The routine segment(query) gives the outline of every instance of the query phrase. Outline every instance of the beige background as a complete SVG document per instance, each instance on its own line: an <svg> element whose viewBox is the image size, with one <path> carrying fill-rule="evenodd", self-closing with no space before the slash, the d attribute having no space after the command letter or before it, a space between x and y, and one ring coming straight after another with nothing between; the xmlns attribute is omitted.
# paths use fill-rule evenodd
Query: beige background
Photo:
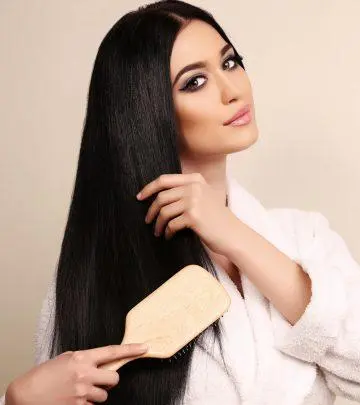
<svg viewBox="0 0 360 405"><path fill-rule="evenodd" d="M86 96L93 62L100 42L112 25L121 15L145 2L130 0L88 0L84 1L64 0L0 0L0 7L0 162L1 168L0 253L0 331L0 395L11 380L31 367L33 360L33 338L37 318L48 282L56 266L73 186L86 103ZM343 236L356 259L360 262L360 248L357 235L360 222L360 191L360 164L358 158L360 147L360 105L359 0L274 0L270 2L263 0L199 0L192 2L211 10L245 58L247 71L252 81L260 136L259 142L247 151L230 156L230 169L243 184L269 207L290 207L320 211L328 217L334 229ZM348 403L340 399L338 404Z"/></svg>

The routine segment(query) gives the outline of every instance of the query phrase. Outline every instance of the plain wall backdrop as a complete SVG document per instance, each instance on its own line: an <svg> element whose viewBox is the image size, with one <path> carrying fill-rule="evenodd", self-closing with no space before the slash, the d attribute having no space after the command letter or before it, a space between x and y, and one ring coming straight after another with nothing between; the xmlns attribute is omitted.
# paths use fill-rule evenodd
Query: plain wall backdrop
<svg viewBox="0 0 360 405"><path fill-rule="evenodd" d="M132 0L62 0L0 0L0 188L0 283L1 287L0 300L0 397L12 379L28 370L33 364L34 336L37 319L51 277L56 267L73 188L90 76L99 44L112 25L125 13L146 3ZM250 0L199 0L190 2L211 11L243 56L246 69L252 83L260 138L249 150L229 156L229 169L245 187L269 207L289 207L322 212L330 221L332 227L343 236L356 260L360 263L360 250L358 232L360 221L360 163L358 157L360 149L360 51L360 0ZM350 403L339 398L337 404Z"/></svg>

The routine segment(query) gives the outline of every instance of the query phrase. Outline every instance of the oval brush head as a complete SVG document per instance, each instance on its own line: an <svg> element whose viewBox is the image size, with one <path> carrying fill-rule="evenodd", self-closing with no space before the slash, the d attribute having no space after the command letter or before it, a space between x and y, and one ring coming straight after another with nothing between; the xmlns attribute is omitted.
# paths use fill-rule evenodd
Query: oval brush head
<svg viewBox="0 0 360 405"><path fill-rule="evenodd" d="M188 343L193 344L196 337L208 327L219 319L228 309L231 301L229 295L219 281L202 267L197 265L187 265L129 311L126 317L125 332L121 344L136 343L146 343L150 349L144 354L138 357L117 360L101 365L100 368L116 370L130 361L140 358L174 359L181 355L181 350L189 350Z"/></svg>

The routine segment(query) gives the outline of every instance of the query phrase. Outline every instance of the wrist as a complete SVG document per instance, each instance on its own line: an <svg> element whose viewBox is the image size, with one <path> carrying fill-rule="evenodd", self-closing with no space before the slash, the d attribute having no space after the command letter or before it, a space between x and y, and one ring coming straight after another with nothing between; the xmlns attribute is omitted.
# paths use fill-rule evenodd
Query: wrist
<svg viewBox="0 0 360 405"><path fill-rule="evenodd" d="M227 247L226 256L233 262L239 259L239 257L242 253L245 237L246 228L245 224L241 221L233 214L232 215L231 220L231 224L229 232L227 233L228 237L226 245Z"/></svg>

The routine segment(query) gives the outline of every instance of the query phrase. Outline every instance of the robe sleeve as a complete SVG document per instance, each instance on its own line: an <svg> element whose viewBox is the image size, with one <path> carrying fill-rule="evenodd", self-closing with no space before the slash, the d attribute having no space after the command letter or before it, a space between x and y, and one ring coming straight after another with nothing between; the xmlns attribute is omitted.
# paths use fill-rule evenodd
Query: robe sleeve
<svg viewBox="0 0 360 405"><path fill-rule="evenodd" d="M42 303L40 314L37 321L37 326L34 338L35 352L34 366L36 366L43 362L47 361L50 357L49 352L51 341L51 337L54 324L55 298L55 277L50 282L47 292L46 296ZM5 405L5 393L0 399L0 405Z"/></svg>
<svg viewBox="0 0 360 405"><path fill-rule="evenodd" d="M50 359L50 351L52 335L54 326L55 308L55 293L56 275L54 275L48 287L47 293L45 298L43 301L40 313L38 320L36 332L34 337L35 355L35 365L38 365Z"/></svg>
<svg viewBox="0 0 360 405"><path fill-rule="evenodd" d="M300 319L293 326L279 313L273 317L274 327L275 345L281 352L305 361L315 363L319 366L323 373L329 389L337 395L356 401L360 401L360 266L354 259L341 236L331 229L329 222L321 213L295 210L293 222L294 227L293 234L298 245L299 258L295 260L311 278L312 295L309 303Z"/></svg>

